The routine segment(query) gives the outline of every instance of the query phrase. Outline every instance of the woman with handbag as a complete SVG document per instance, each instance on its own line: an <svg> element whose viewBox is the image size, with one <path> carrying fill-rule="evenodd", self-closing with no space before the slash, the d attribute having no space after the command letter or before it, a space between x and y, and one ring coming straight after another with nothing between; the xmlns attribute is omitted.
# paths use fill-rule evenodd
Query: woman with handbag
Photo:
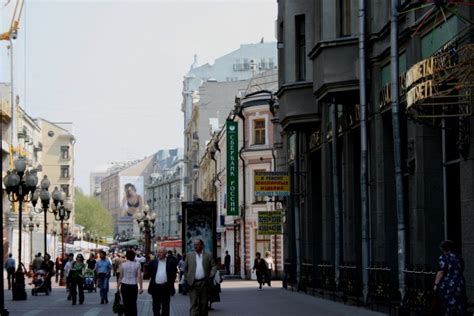
<svg viewBox="0 0 474 316"><path fill-rule="evenodd" d="M119 270L120 276L119 281L117 287L120 291L122 297L124 308L124 316L137 316L137 299L138 293L141 294L143 293L143 289L141 267L140 263L135 261L135 252L132 250L127 250L126 255L127 261L121 264Z"/></svg>

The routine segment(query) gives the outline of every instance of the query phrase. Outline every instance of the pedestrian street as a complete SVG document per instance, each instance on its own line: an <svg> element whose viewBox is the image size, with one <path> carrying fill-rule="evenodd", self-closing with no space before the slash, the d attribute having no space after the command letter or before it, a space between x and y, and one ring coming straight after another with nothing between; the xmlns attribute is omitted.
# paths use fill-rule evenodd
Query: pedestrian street
<svg viewBox="0 0 474 316"><path fill-rule="evenodd" d="M274 281L271 288L265 287L259 291L255 281L226 280L222 283L221 302L213 303L209 316L232 315L238 316L251 315L340 315L349 315L353 316L364 315L382 315L382 314L332 301L313 297L302 293L296 293L282 289L280 281ZM116 282L111 282L109 294L109 304L100 305L99 293L85 293L85 301L83 305L72 306L70 301L66 301L66 292L64 288L59 288L54 283L52 295L46 296L42 293L37 296L31 296L31 289L27 286L28 299L24 301L11 301L11 291L5 290L5 304L11 315L34 316L80 316L116 315L112 313L113 298L116 286ZM182 315L189 315L189 297L177 293L171 300L171 315L175 316ZM152 315L152 302L151 297L146 291L148 283L144 282L144 293L138 296L138 315Z"/></svg>

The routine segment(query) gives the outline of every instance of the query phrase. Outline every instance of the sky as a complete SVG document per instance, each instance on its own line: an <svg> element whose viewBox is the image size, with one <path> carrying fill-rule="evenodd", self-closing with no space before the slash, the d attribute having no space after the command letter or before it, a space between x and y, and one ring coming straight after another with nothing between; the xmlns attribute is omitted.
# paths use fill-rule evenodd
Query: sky
<svg viewBox="0 0 474 316"><path fill-rule="evenodd" d="M55 122L73 122L76 139L75 150L75 184L89 193L89 175L94 169L111 161L142 158L161 149L183 147L183 114L181 110L182 80L193 61L193 55L197 53L199 65L208 62L239 48L240 44L257 43L263 36L266 41L275 41L276 0L203 1L193 0L156 1L68 0L26 0L18 37L14 44L14 74L15 92L20 96L21 104L31 117L40 117ZM6 42L0 44L0 81L9 82L9 56ZM16 0L0 0L2 32L7 30Z"/></svg>

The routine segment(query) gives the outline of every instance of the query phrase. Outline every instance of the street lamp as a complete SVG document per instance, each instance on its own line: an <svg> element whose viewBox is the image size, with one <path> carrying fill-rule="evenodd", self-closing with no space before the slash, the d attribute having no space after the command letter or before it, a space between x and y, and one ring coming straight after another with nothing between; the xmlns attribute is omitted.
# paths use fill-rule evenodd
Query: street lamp
<svg viewBox="0 0 474 316"><path fill-rule="evenodd" d="M144 233L145 241L145 253L147 260L150 254L151 243L151 239L154 238L155 232L155 226L156 214L150 211L148 205L144 205L142 212L135 213L134 217L140 229L140 233Z"/></svg>
<svg viewBox="0 0 474 316"><path fill-rule="evenodd" d="M19 202L19 238L18 261L18 268L15 274L15 283L12 290L13 300L26 300L25 282L23 269L23 265L21 261L22 239L22 220L23 202L30 202L37 185L38 181L36 170L26 170L27 164L25 157L19 156L14 162L14 166L15 168L7 173L3 180L8 198L13 203Z"/></svg>
<svg viewBox="0 0 474 316"><path fill-rule="evenodd" d="M39 220L35 217L33 212L30 211L29 216L29 218L23 222L23 229L30 232L30 265L32 264L33 260L33 232L35 229L35 227L38 231L40 224Z"/></svg>
<svg viewBox="0 0 474 316"><path fill-rule="evenodd" d="M70 199L66 199L66 195L65 192L57 190L59 189L56 186L52 194L53 202L53 212L56 220L60 222L62 242L62 258L65 254L64 235L64 221L67 221L70 217L72 209L72 203ZM65 284L64 276L64 272L61 268L60 287Z"/></svg>
<svg viewBox="0 0 474 316"><path fill-rule="evenodd" d="M54 213L53 209L49 207L50 203L51 195L48 190L50 185L50 181L45 174L40 184L40 188L35 191L32 198L33 210L38 213L44 212L44 254L48 253L47 250L47 212ZM41 208L36 209L37 200L41 200Z"/></svg>

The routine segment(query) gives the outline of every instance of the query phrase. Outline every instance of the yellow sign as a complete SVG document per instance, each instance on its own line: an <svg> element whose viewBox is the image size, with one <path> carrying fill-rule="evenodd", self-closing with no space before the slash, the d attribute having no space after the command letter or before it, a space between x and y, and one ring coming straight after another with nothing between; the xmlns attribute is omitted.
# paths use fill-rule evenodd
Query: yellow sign
<svg viewBox="0 0 474 316"><path fill-rule="evenodd" d="M287 173L283 172L256 172L254 179L254 188L256 196L289 196L289 177Z"/></svg>
<svg viewBox="0 0 474 316"><path fill-rule="evenodd" d="M282 215L281 211L259 211L258 214L258 234L263 235L273 235L282 234Z"/></svg>

